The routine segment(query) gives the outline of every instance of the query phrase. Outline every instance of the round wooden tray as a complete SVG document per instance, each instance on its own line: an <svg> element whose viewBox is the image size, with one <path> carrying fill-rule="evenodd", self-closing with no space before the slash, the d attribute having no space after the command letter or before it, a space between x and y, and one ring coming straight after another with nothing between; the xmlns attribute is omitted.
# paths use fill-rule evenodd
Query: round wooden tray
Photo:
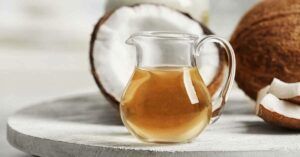
<svg viewBox="0 0 300 157"><path fill-rule="evenodd" d="M143 143L131 136L121 122L117 111L113 109L101 95L97 94L89 94L80 96L72 97L41 103L22 110L9 118L7 126L7 137L10 144L20 150L36 156L47 157L65 157L72 156L95 157L133 157L150 156L163 157L170 156L174 157L199 156L204 157L212 156L216 157L220 156L225 157L264 156L300 156L300 133L289 131L270 126L262 121L258 117L254 116L250 105L243 101L229 101L227 110L217 123L208 127L196 140L190 143L180 144L155 144Z"/></svg>

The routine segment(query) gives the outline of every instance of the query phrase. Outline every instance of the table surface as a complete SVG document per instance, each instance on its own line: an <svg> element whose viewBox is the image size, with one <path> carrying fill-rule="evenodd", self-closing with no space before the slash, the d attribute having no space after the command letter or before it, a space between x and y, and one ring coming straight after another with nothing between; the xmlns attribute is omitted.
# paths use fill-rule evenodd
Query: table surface
<svg viewBox="0 0 300 157"><path fill-rule="evenodd" d="M88 44L91 30L95 22L103 12L103 3L106 1L98 0L68 0L61 2L56 2L49 0L31 2L15 0L7 1L0 0L0 77L0 92L1 96L0 103L1 107L0 112L0 156L11 157L22 157L29 156L24 153L19 151L8 144L6 138L6 125L7 117L22 108L43 100L81 93L94 92L98 90L89 72L88 53ZM220 0L213 0L212 3L210 28L217 34L227 38L229 37L242 13L250 7L257 0L241 0L238 2L231 0L224 1ZM248 100L245 96L236 90L235 92L242 100Z"/></svg>
<svg viewBox="0 0 300 157"><path fill-rule="evenodd" d="M246 104L245 100L231 100L227 102L228 106L224 111L220 119L215 123L207 127L193 142L178 144L160 144L144 143L139 141L127 131L127 130L122 124L119 113L113 108L109 104L100 93L87 94L63 98L39 103L21 110L9 118L8 123L8 139L13 146L31 154L40 156L57 157L73 156L98 157L112 156L117 157L135 157L144 156L167 157L209 156L222 157L248 157L283 156L287 157L300 155L300 133L266 124L263 120L254 115L254 107Z"/></svg>

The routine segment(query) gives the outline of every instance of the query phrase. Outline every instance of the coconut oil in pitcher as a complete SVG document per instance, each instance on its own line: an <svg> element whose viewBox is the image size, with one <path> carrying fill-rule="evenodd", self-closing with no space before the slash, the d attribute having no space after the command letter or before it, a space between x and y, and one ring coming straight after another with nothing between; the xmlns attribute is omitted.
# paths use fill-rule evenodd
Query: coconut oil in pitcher
<svg viewBox="0 0 300 157"><path fill-rule="evenodd" d="M136 68L123 96L121 102L120 107L122 119L124 123L132 133L142 140L152 142L162 142L166 141L170 142L189 141L198 135L206 126L209 123L212 112L211 102L209 93L196 67L175 67L169 66L167 67L143 68Z"/></svg>

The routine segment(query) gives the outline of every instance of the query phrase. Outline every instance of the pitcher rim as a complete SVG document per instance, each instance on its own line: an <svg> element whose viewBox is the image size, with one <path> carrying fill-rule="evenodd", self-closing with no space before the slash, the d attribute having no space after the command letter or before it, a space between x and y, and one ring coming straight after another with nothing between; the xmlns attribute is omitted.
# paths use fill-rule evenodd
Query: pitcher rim
<svg viewBox="0 0 300 157"><path fill-rule="evenodd" d="M184 40L197 40L199 37L197 35L188 33L173 31L140 31L142 32L137 32L132 34L129 38L129 39L131 38L142 37L158 39L173 39Z"/></svg>

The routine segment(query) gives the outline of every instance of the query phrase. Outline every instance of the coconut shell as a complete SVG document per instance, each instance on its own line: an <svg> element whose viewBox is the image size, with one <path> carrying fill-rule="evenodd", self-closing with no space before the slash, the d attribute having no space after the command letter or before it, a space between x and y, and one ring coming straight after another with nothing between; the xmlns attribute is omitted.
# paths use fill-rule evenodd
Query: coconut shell
<svg viewBox="0 0 300 157"><path fill-rule="evenodd" d="M300 130L300 119L293 118L287 117L283 115L279 114L275 112L273 112L267 109L262 105L259 105L258 111L257 114L260 117L265 121L273 125L282 127L290 129L299 130Z"/></svg>
<svg viewBox="0 0 300 157"><path fill-rule="evenodd" d="M294 103L298 105L300 105L299 101L300 103L300 96L296 96L298 97L287 99L286 100L293 103Z"/></svg>
<svg viewBox="0 0 300 157"><path fill-rule="evenodd" d="M95 81L101 92L104 96L115 108L119 109L119 102L109 93L106 90L103 86L99 78L102 77L97 74L96 69L97 68L94 63L94 59L93 55L94 51L94 47L97 36L97 33L99 29L106 20L113 14L115 10L110 12L109 12L102 16L94 27L91 37L89 51L89 55L91 70L91 72ZM220 56L220 65L217 73L214 77L212 81L208 86L208 90L212 96L218 89L221 85L222 84L225 67L226 62L225 58L225 54L223 50L218 46L217 46L219 50ZM205 35L210 35L215 34L206 27L206 26L199 22L199 24L202 28ZM180 12L182 13L182 14L195 21L192 17L185 13ZM143 4L132 5L131 7L134 7Z"/></svg>
<svg viewBox="0 0 300 157"><path fill-rule="evenodd" d="M255 100L257 96L257 92L262 88L270 84L274 77L289 83L300 81L300 0L265 0L256 5L244 15L233 34L230 41L235 51L236 55L237 64L236 81L239 87L250 97ZM300 99L292 99L294 103L300 104Z"/></svg>
<svg viewBox="0 0 300 157"><path fill-rule="evenodd" d="M99 77L96 72L96 68L94 63L93 54L94 45L97 35L97 33L101 25L102 24L106 21L113 12L110 12L101 17L97 23L94 27L94 29L91 36L89 51L89 56L91 71L93 77L95 81L101 92L104 96L113 106L114 107L118 109L118 105L119 105L117 100L107 92L106 91L99 80L100 80Z"/></svg>

